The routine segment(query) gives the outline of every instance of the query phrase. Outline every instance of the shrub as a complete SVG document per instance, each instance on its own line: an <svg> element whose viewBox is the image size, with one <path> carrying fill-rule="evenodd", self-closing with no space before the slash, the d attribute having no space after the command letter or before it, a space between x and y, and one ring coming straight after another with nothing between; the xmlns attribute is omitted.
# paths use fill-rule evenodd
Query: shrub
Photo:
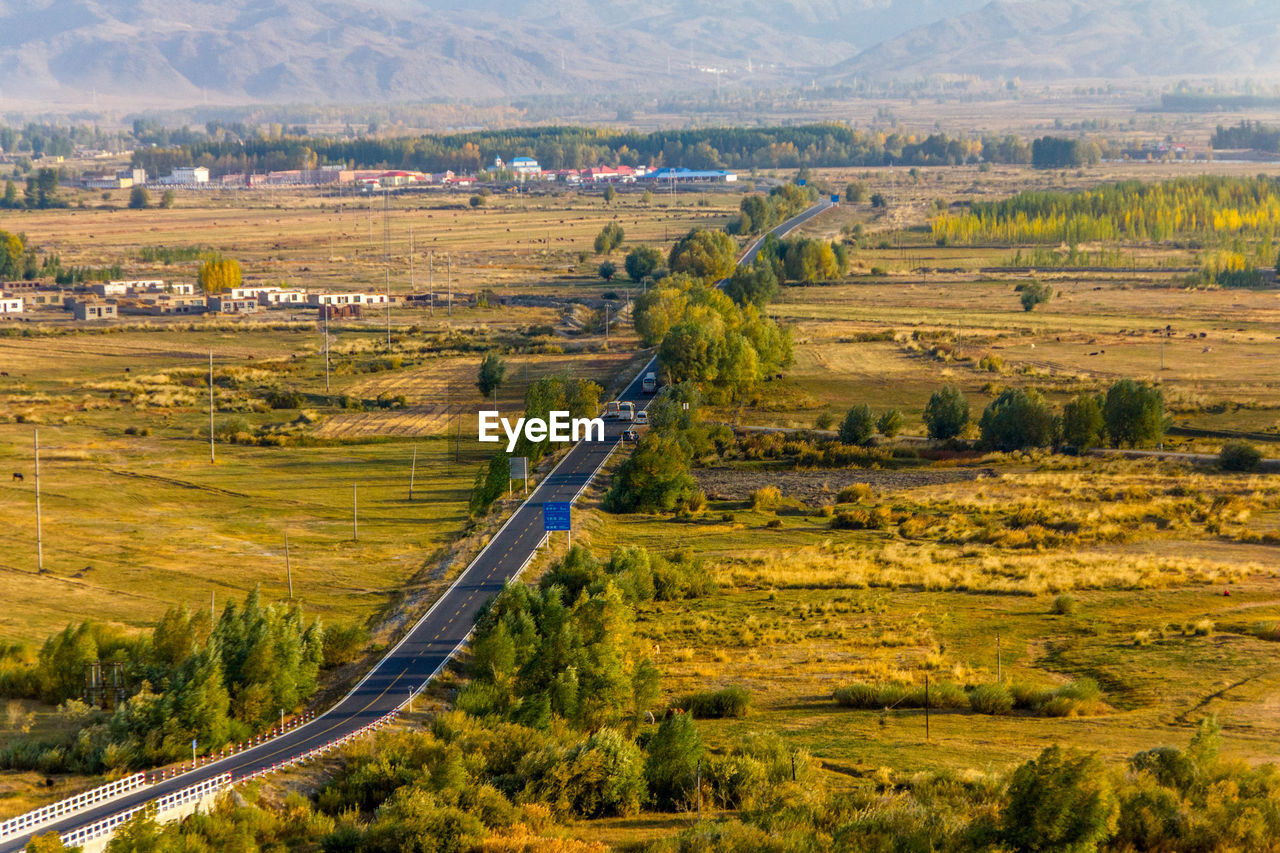
<svg viewBox="0 0 1280 853"><path fill-rule="evenodd" d="M369 639L369 633L363 625L353 624L343 627L326 627L323 638L323 665L327 668L338 666L354 661L358 656Z"/></svg>
<svg viewBox="0 0 1280 853"><path fill-rule="evenodd" d="M882 414L876 421L876 428L878 432L888 438L893 438L901 431L903 424L903 416L899 409L890 409Z"/></svg>
<svg viewBox="0 0 1280 853"><path fill-rule="evenodd" d="M746 689L735 685L715 691L703 691L687 695L680 700L680 705L694 717L700 719L738 718L746 716L750 705L750 694Z"/></svg>
<svg viewBox="0 0 1280 853"><path fill-rule="evenodd" d="M699 759L703 756L703 742L689 715L680 713L672 713L662 721L648 743L645 774L653 798L661 808L679 808L687 805L691 793L696 791Z"/></svg>
<svg viewBox="0 0 1280 853"><path fill-rule="evenodd" d="M821 430L829 430L834 424L835 419L832 413L823 411L815 418L815 428Z"/></svg>
<svg viewBox="0 0 1280 853"><path fill-rule="evenodd" d="M269 389L263 398L272 409L296 409L301 407L304 401L303 395L296 390L288 389Z"/></svg>
<svg viewBox="0 0 1280 853"><path fill-rule="evenodd" d="M1030 312L1038 305L1049 301L1053 295L1053 287L1038 281L1033 281L1024 285L1021 290L1020 300L1024 311Z"/></svg>
<svg viewBox="0 0 1280 853"><path fill-rule="evenodd" d="M892 519L890 511L883 507L876 507L870 510L856 509L838 512L832 519L829 528L839 530L880 530L888 527Z"/></svg>
<svg viewBox="0 0 1280 853"><path fill-rule="evenodd" d="M1055 597L1051 605L1050 612L1055 615L1061 615L1066 616L1073 615L1077 610L1078 605L1075 598L1068 594L1061 594Z"/></svg>
<svg viewBox="0 0 1280 853"><path fill-rule="evenodd" d="M1221 468L1227 471L1254 471L1262 460L1262 452L1250 443L1242 441L1230 441L1223 445L1218 456L1218 461Z"/></svg>
<svg viewBox="0 0 1280 853"><path fill-rule="evenodd" d="M1001 684L992 683L978 685L968 694L970 708L977 713L996 715L1008 714L1013 708L1014 704L1013 697L1008 689Z"/></svg>
<svg viewBox="0 0 1280 853"><path fill-rule="evenodd" d="M754 491L751 496L751 502L752 508L758 511L773 511L778 507L781 501L781 493L775 486L765 486Z"/></svg>
<svg viewBox="0 0 1280 853"><path fill-rule="evenodd" d="M873 492L872 488L869 484L863 483L853 483L840 490L837 496L837 503L856 503L871 499Z"/></svg>

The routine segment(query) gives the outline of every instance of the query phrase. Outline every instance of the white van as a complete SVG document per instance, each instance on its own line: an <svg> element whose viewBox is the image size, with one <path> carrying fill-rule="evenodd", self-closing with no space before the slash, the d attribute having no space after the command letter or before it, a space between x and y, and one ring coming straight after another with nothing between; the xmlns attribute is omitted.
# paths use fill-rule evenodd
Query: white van
<svg viewBox="0 0 1280 853"><path fill-rule="evenodd" d="M652 394L656 392L657 384L656 374L652 371L645 374L642 380L642 391L647 394Z"/></svg>

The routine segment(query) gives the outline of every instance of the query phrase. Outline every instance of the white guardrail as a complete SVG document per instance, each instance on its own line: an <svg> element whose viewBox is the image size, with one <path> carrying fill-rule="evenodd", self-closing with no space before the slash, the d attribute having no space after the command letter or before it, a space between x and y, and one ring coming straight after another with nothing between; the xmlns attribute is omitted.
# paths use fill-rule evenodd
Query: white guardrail
<svg viewBox="0 0 1280 853"><path fill-rule="evenodd" d="M20 835L45 824L50 823L75 812L100 804L124 794L131 792L147 784L148 773L140 772L15 817L0 823L0 840L15 835Z"/></svg>
<svg viewBox="0 0 1280 853"><path fill-rule="evenodd" d="M231 773L224 773L158 799L115 814L91 824L70 831L60 836L62 843L69 847L79 846L93 839L112 833L116 828L147 808L154 806L158 815L191 802L200 800L231 785Z"/></svg>

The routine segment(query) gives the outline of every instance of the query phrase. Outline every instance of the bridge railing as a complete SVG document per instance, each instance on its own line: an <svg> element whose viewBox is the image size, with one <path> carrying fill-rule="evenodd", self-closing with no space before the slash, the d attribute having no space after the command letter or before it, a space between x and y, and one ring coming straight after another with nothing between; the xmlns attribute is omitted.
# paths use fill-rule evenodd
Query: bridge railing
<svg viewBox="0 0 1280 853"><path fill-rule="evenodd" d="M60 836L62 843L69 847L81 846L85 843L101 836L113 833L119 826L147 808L154 806L158 815L191 802L200 800L231 785L231 773L223 773L157 799L109 816L93 823L70 831Z"/></svg>
<svg viewBox="0 0 1280 853"><path fill-rule="evenodd" d="M0 840L11 836L24 834L45 824L50 823L73 813L95 806L147 785L147 773L141 772L109 783L23 814L0 823Z"/></svg>

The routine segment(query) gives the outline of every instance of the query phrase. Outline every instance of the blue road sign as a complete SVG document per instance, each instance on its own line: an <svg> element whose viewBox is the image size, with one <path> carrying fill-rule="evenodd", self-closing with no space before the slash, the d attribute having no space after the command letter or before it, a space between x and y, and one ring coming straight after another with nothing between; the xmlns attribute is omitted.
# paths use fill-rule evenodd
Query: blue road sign
<svg viewBox="0 0 1280 853"><path fill-rule="evenodd" d="M832 204L838 204L840 199L839 194L833 194L829 197Z"/></svg>
<svg viewBox="0 0 1280 853"><path fill-rule="evenodd" d="M800 186L806 186L807 181L805 180L807 179L798 179L797 184Z"/></svg>
<svg viewBox="0 0 1280 853"><path fill-rule="evenodd" d="M544 532L571 531L571 504L567 502L544 502L543 509Z"/></svg>

